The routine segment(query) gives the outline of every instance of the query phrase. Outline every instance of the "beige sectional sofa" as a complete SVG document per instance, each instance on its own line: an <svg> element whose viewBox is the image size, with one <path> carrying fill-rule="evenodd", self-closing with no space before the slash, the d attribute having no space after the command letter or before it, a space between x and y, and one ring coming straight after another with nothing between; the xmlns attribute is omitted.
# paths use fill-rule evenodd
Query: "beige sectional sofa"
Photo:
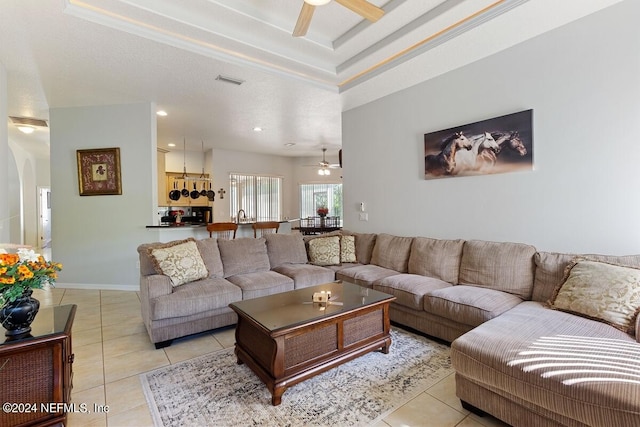
<svg viewBox="0 0 640 427"><path fill-rule="evenodd" d="M485 411L514 426L560 425L571 426L640 426L640 347L635 336L602 322L549 308L546 302L552 299L574 255L539 252L530 244L453 240L373 234L351 233L344 231L316 237L293 235L274 235L265 239L239 239L232 241L205 239L196 243L208 270L208 277L175 287L166 275L159 274L151 250L165 244L140 245L142 314L152 341L160 344L177 337L235 323L236 319L227 306L229 302L327 282L336 279L383 291L397 297L390 310L391 321L452 343L451 362L456 370L456 391L464 406L479 413ZM335 235L353 235L355 243L355 262L343 262L339 259L316 266L308 253L311 239L325 239L335 245ZM640 268L640 257L589 256L593 260Z"/></svg>

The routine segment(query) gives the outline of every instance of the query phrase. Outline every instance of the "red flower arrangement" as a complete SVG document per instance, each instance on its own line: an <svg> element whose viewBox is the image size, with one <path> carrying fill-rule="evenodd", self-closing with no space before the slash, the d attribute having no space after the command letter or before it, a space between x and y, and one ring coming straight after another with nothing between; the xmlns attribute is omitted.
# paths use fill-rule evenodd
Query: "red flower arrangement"
<svg viewBox="0 0 640 427"><path fill-rule="evenodd" d="M319 207L317 210L317 214L321 217L323 217L327 215L329 211L330 210L326 207Z"/></svg>

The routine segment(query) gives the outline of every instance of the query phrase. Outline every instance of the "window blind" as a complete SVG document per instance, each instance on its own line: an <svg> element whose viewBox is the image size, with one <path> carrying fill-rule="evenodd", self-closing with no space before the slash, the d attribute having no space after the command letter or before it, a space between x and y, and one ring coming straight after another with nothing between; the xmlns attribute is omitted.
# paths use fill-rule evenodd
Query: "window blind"
<svg viewBox="0 0 640 427"><path fill-rule="evenodd" d="M230 173L230 209L231 215L235 218L240 209L244 209L247 219L255 221L277 221L281 220L282 203L282 177L247 174Z"/></svg>

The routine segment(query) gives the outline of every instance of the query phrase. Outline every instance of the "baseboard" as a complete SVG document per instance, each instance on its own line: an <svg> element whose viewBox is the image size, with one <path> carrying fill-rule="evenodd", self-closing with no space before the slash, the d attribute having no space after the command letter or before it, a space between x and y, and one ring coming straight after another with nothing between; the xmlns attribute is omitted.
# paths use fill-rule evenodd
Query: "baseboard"
<svg viewBox="0 0 640 427"><path fill-rule="evenodd" d="M74 289L97 290L102 290L109 291L107 290L122 291L132 291L139 292L139 285L133 285L111 284L95 284L73 283L64 283L56 282L55 288L68 289Z"/></svg>

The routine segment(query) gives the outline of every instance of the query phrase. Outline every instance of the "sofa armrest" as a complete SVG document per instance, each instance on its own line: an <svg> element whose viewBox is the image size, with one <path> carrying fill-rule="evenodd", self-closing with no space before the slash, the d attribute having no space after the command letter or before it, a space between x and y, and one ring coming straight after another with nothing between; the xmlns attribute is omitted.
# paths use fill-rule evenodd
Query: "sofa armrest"
<svg viewBox="0 0 640 427"><path fill-rule="evenodd" d="M635 337L637 342L640 342L640 315L638 315L637 317L636 315L635 332Z"/></svg>
<svg viewBox="0 0 640 427"><path fill-rule="evenodd" d="M173 288L171 279L165 275L157 275L140 276L140 285L141 299L149 301L160 296L172 294Z"/></svg>

